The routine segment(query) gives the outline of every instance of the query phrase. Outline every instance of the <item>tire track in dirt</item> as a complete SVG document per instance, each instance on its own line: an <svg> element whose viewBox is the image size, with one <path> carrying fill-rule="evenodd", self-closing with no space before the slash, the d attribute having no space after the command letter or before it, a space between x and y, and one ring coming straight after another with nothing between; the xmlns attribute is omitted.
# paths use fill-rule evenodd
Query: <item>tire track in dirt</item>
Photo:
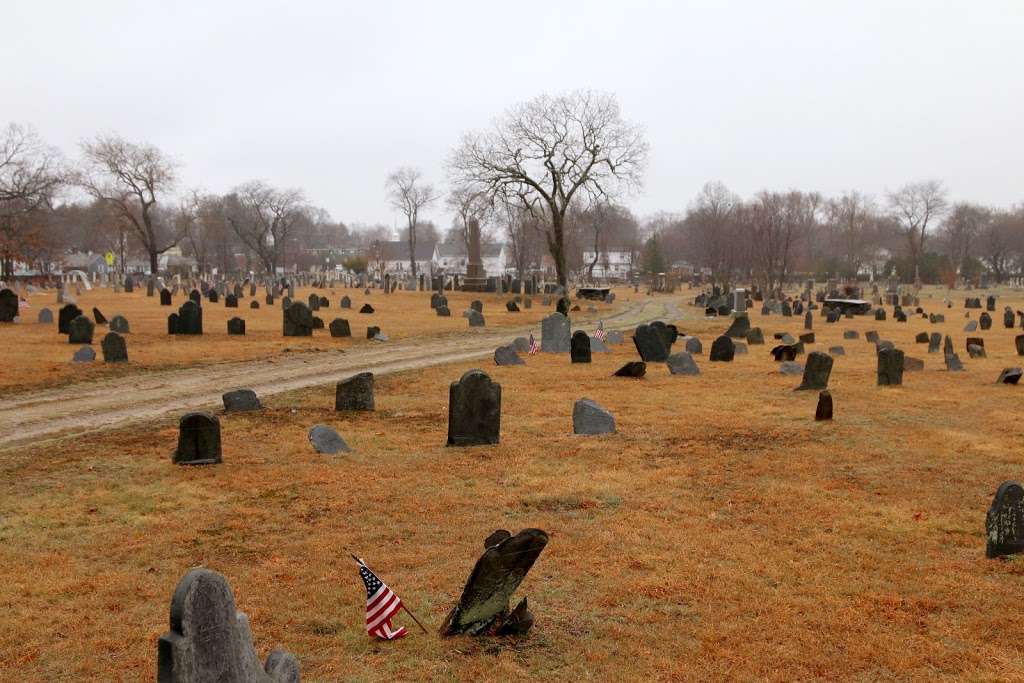
<svg viewBox="0 0 1024 683"><path fill-rule="evenodd" d="M0 400L0 451L158 419L170 413L209 408L220 403L223 392L242 387L253 389L261 397L336 382L357 372L369 371L380 375L466 361L490 355L497 346L537 329L538 325L436 339L408 339L392 344L367 345L341 353L329 352L305 353L254 361L238 361L194 368L180 368L23 393ZM604 317L606 329L626 329L678 312L673 304L649 301L632 305L620 313ZM596 318L588 317L580 320L580 325L593 324Z"/></svg>

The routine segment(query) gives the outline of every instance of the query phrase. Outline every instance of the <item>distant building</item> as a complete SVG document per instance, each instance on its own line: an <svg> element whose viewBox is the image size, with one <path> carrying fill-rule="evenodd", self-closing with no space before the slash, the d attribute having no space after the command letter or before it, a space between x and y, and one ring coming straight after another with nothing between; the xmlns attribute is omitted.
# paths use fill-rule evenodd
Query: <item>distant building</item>
<svg viewBox="0 0 1024 683"><path fill-rule="evenodd" d="M395 276L409 276L411 272L408 243L404 241L389 241L376 243L372 245L368 253L369 268L379 277L388 274ZM415 256L417 274L432 274L436 253L436 244L432 242L417 242Z"/></svg>
<svg viewBox="0 0 1024 683"><path fill-rule="evenodd" d="M62 258L63 271L80 270L90 275L97 274L106 274L112 270L107 264L105 258L102 254L97 254L90 252L73 252L66 255Z"/></svg>
<svg viewBox="0 0 1024 683"><path fill-rule="evenodd" d="M468 263L468 255L464 244L437 244L434 265L436 271L451 275L465 275ZM509 259L506 245L502 243L483 243L481 247L481 260L486 274L492 277L501 276L507 273Z"/></svg>
<svg viewBox="0 0 1024 683"><path fill-rule="evenodd" d="M158 257L158 267L160 272L173 274L186 275L190 275L194 273L198 270L198 262L194 258L183 255L180 247L172 247Z"/></svg>
<svg viewBox="0 0 1024 683"><path fill-rule="evenodd" d="M626 248L616 247L597 252L593 249L585 249L582 256L583 270L584 275L589 275L590 271L589 266L594 260L596 254L597 260L593 269L593 277L599 279L612 279L627 280L633 268L635 250Z"/></svg>

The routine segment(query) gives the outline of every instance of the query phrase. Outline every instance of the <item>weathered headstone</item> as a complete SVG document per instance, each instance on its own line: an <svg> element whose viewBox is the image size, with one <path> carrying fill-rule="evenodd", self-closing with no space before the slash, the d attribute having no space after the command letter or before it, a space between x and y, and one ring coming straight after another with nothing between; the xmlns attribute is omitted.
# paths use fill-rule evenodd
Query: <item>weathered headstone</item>
<svg viewBox="0 0 1024 683"><path fill-rule="evenodd" d="M747 333L751 328L749 318L745 313L734 318L730 326L724 334L732 338L745 339Z"/></svg>
<svg viewBox="0 0 1024 683"><path fill-rule="evenodd" d="M221 433L219 419L211 414L202 412L192 412L184 415L179 422L179 435L177 448L172 455L172 460L175 464L190 465L216 464L222 462Z"/></svg>
<svg viewBox="0 0 1024 683"><path fill-rule="evenodd" d="M762 345L765 343L763 332L760 327L753 327L746 333L746 342L750 345Z"/></svg>
<svg viewBox="0 0 1024 683"><path fill-rule="evenodd" d="M894 348L882 348L877 355L877 382L878 386L897 386L902 385L904 358L904 351Z"/></svg>
<svg viewBox="0 0 1024 683"><path fill-rule="evenodd" d="M823 390L827 388L829 379L833 364L833 358L825 353L814 351L807 356L802 382L795 390Z"/></svg>
<svg viewBox="0 0 1024 683"><path fill-rule="evenodd" d="M786 360L788 361L782 361L779 366L779 373L785 375L802 375L804 369L802 365L796 362Z"/></svg>
<svg viewBox="0 0 1024 683"><path fill-rule="evenodd" d="M92 346L81 346L73 355L72 362L77 363L86 363L94 361L96 358L96 351L90 347Z"/></svg>
<svg viewBox="0 0 1024 683"><path fill-rule="evenodd" d="M615 433L616 427L613 415L591 399L583 398L575 402L572 417L574 434L581 435L593 435Z"/></svg>
<svg viewBox="0 0 1024 683"><path fill-rule="evenodd" d="M69 343L74 344L91 344L93 337L95 326L92 320L83 315L79 315L70 322L68 327Z"/></svg>
<svg viewBox="0 0 1024 683"><path fill-rule="evenodd" d="M360 308L359 313L364 314L372 314L375 312L373 307L367 303Z"/></svg>
<svg viewBox="0 0 1024 683"><path fill-rule="evenodd" d="M290 306L284 307L282 312L283 318L283 336L290 337L301 337L312 336L314 326L313 315L309 308L302 302L293 302Z"/></svg>
<svg viewBox="0 0 1024 683"><path fill-rule="evenodd" d="M256 394L253 390L244 388L227 392L222 395L222 399L225 412L239 412L257 410L261 409L262 406Z"/></svg>
<svg viewBox="0 0 1024 683"><path fill-rule="evenodd" d="M1016 554L1024 551L1024 488L1017 481L1005 481L998 488L986 517L986 557L991 558Z"/></svg>
<svg viewBox="0 0 1024 683"><path fill-rule="evenodd" d="M447 446L466 446L498 444L500 437L501 398L501 386L493 381L482 370L468 370L457 382L451 382L449 396L449 418Z"/></svg>
<svg viewBox="0 0 1024 683"><path fill-rule="evenodd" d="M329 324L329 329L331 337L336 338L351 337L351 331L349 323L346 319L336 318Z"/></svg>
<svg viewBox="0 0 1024 683"><path fill-rule="evenodd" d="M687 337L684 347L686 352L694 355L698 355L702 354L702 345L700 339L696 337Z"/></svg>
<svg viewBox="0 0 1024 683"><path fill-rule="evenodd" d="M371 411L375 410L374 395L374 375L370 372L363 372L343 380L336 385L335 411Z"/></svg>
<svg viewBox="0 0 1024 683"><path fill-rule="evenodd" d="M58 313L58 330L60 334L69 334L71 321L82 315L82 311L74 304L69 303L62 307Z"/></svg>
<svg viewBox="0 0 1024 683"><path fill-rule="evenodd" d="M815 415L815 421L828 421L833 419L833 400L829 391L823 389L819 394Z"/></svg>
<svg viewBox="0 0 1024 683"><path fill-rule="evenodd" d="M101 342L101 347L105 363L119 363L128 361L128 356L125 339L116 332L110 332L104 336Z"/></svg>
<svg viewBox="0 0 1024 683"><path fill-rule="evenodd" d="M511 345L497 347L494 353L494 360L496 365L503 366L524 365L525 361L518 355L516 348Z"/></svg>
<svg viewBox="0 0 1024 683"><path fill-rule="evenodd" d="M37 322L41 324L53 324L53 312L48 308L43 307L38 313L37 318Z"/></svg>
<svg viewBox="0 0 1024 683"><path fill-rule="evenodd" d="M964 369L963 365L958 355L954 353L948 353L944 355L945 363L948 371L956 372L963 371Z"/></svg>
<svg viewBox="0 0 1024 683"><path fill-rule="evenodd" d="M341 436L332 427L325 425L319 424L313 426L308 433L308 439L316 452L321 454L334 455L340 453L344 453L351 452L351 449Z"/></svg>
<svg viewBox="0 0 1024 683"><path fill-rule="evenodd" d="M700 374L699 368L690 353L683 351L669 356L666 362L671 374L674 375L680 375L695 376Z"/></svg>
<svg viewBox="0 0 1024 683"><path fill-rule="evenodd" d="M482 313L474 309L469 309L467 312L467 316L469 327L485 327L485 319Z"/></svg>
<svg viewBox="0 0 1024 683"><path fill-rule="evenodd" d="M571 337L570 346L570 357L571 363L592 363L592 355L589 335L585 332L581 330L577 330Z"/></svg>
<svg viewBox="0 0 1024 683"><path fill-rule="evenodd" d="M642 361L629 361L613 374L614 376L636 378L642 378L646 372L646 363Z"/></svg>
<svg viewBox="0 0 1024 683"><path fill-rule="evenodd" d="M712 344L708 359L713 362L729 362L733 361L735 353L735 344L729 336L721 335Z"/></svg>
<svg viewBox="0 0 1024 683"><path fill-rule="evenodd" d="M633 337L635 347L642 360L646 362L665 362L669 355L669 349L665 342L665 337L655 325L642 324L635 329Z"/></svg>
<svg viewBox="0 0 1024 683"><path fill-rule="evenodd" d="M564 315L556 312L543 319L541 323L541 351L547 353L566 353L570 351L571 340L569 319Z"/></svg>
<svg viewBox="0 0 1024 683"><path fill-rule="evenodd" d="M1006 368L1002 370L997 380L997 383L1004 384L1017 385L1019 382L1024 371L1019 367L1014 367L1010 368Z"/></svg>

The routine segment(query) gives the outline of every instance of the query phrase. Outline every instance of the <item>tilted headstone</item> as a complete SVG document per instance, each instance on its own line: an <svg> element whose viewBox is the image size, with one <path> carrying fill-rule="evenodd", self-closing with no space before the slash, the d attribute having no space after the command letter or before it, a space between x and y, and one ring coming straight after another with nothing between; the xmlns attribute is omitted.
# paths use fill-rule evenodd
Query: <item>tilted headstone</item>
<svg viewBox="0 0 1024 683"><path fill-rule="evenodd" d="M363 372L338 382L336 386L335 411L371 411L375 410L374 397L374 375L370 372Z"/></svg>
<svg viewBox="0 0 1024 683"><path fill-rule="evenodd" d="M319 424L313 426L309 431L308 438L315 451L321 454L332 455L351 452L351 449L341 436L332 427L325 425Z"/></svg>
<svg viewBox="0 0 1024 683"><path fill-rule="evenodd" d="M108 322L106 318L98 308L94 307L93 310L93 318L96 325L107 325Z"/></svg>
<svg viewBox="0 0 1024 683"><path fill-rule="evenodd" d="M1019 367L1014 367L1010 368L1006 368L1002 370L997 380L997 383L1002 384L1017 385L1019 382L1024 371Z"/></svg>
<svg viewBox="0 0 1024 683"><path fill-rule="evenodd" d="M715 339L712 344L708 359L713 362L729 362L733 361L735 354L735 344L730 337L723 335Z"/></svg>
<svg viewBox="0 0 1024 683"><path fill-rule="evenodd" d="M257 657L248 617L237 609L230 585L222 575L205 568L191 569L182 579L173 594L170 611L170 630L159 638L157 660L157 683L300 683L300 668L296 657L280 649L273 650L262 667Z"/></svg>
<svg viewBox="0 0 1024 683"><path fill-rule="evenodd" d="M956 372L963 371L964 369L963 365L958 355L954 353L944 354L945 363L948 371Z"/></svg>
<svg viewBox="0 0 1024 683"><path fill-rule="evenodd" d="M749 318L745 313L734 318L729 328L725 333L728 336L732 338L745 339L747 333L751 328Z"/></svg>
<svg viewBox="0 0 1024 683"><path fill-rule="evenodd" d="M902 385L904 358L904 351L894 348L882 348L877 355L877 382L878 386L897 386Z"/></svg>
<svg viewBox="0 0 1024 683"><path fill-rule="evenodd" d="M592 363L592 356L590 344L590 338L587 333L581 330L577 330L571 337L570 348L570 357L571 363Z"/></svg>
<svg viewBox="0 0 1024 683"><path fill-rule="evenodd" d="M440 630L441 636L503 634L524 634L534 621L527 608L525 598L510 614L509 600L548 543L548 535L540 529L526 529L514 536L504 529L493 533L485 542L485 551L472 570L456 607L450 612Z"/></svg>
<svg viewBox="0 0 1024 683"><path fill-rule="evenodd" d="M543 319L541 323L541 351L547 353L566 353L570 351L571 336L570 331L570 322L566 316L556 312Z"/></svg>
<svg viewBox="0 0 1024 683"><path fill-rule="evenodd" d="M367 303L360 308L359 313L364 314L373 314L375 311L373 307Z"/></svg>
<svg viewBox="0 0 1024 683"><path fill-rule="evenodd" d="M642 360L646 362L665 362L669 355L669 350L666 345L664 337L654 325L642 324L635 329L633 339L635 347Z"/></svg>
<svg viewBox="0 0 1024 683"><path fill-rule="evenodd" d="M833 365L833 361L832 357L825 353L814 351L807 356L802 382L795 390L823 390L827 388L830 375Z"/></svg>
<svg viewBox="0 0 1024 683"><path fill-rule="evenodd" d="M1016 554L1024 551L1024 488L1017 481L1005 481L999 486L986 516L986 557L991 558Z"/></svg>
<svg viewBox="0 0 1024 683"><path fill-rule="evenodd" d="M115 332L110 332L101 340L101 347L105 363L115 363L128 362L128 354L125 339L119 334Z"/></svg>
<svg viewBox="0 0 1024 683"><path fill-rule="evenodd" d="M222 399L225 412L239 412L257 410L262 408L261 404L256 394L253 390L244 388L227 392L222 395Z"/></svg>
<svg viewBox="0 0 1024 683"><path fill-rule="evenodd" d="M575 402L572 415L574 435L594 435L615 433L616 427L613 415L591 399L583 398Z"/></svg>
<svg viewBox="0 0 1024 683"><path fill-rule="evenodd" d="M179 435L177 448L172 455L172 460L175 464L190 465L217 464L222 462L221 437L220 423L218 418L208 413L200 412L192 412L184 415L179 422Z"/></svg>
<svg viewBox="0 0 1024 683"><path fill-rule="evenodd" d="M646 372L646 363L643 361L629 361L613 374L613 376L635 378L643 378Z"/></svg>
<svg viewBox="0 0 1024 683"><path fill-rule="evenodd" d="M503 366L524 365L525 361L519 356L516 350L512 345L498 346L494 353L494 360L496 365Z"/></svg>
<svg viewBox="0 0 1024 683"><path fill-rule="evenodd" d="M904 372L918 372L924 370L924 361L910 356L905 355L903 365Z"/></svg>
<svg viewBox="0 0 1024 683"><path fill-rule="evenodd" d="M498 444L500 439L501 386L495 382L483 371L474 369L468 371L456 382L451 383L449 394L448 436L447 446L466 446Z"/></svg>
<svg viewBox="0 0 1024 683"><path fill-rule="evenodd" d="M308 307L301 302L293 302L290 306L283 308L282 314L283 318L283 335L287 337L303 337L312 336L314 327L313 315Z"/></svg>
<svg viewBox="0 0 1024 683"><path fill-rule="evenodd" d="M699 368L690 353L683 351L669 356L666 362L670 372L673 375L695 376L700 374Z"/></svg>

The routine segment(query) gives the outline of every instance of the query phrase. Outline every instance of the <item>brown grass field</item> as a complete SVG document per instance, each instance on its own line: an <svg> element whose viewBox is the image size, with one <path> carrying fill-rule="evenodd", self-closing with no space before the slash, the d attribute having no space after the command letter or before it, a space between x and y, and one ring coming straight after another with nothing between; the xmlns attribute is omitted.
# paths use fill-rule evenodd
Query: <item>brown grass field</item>
<svg viewBox="0 0 1024 683"><path fill-rule="evenodd" d="M257 311L249 308L251 296L240 300L238 309L225 308L222 298L216 305L203 300L204 335L199 337L167 335L167 317L187 300L187 293L179 292L170 307L159 306L159 296L147 297L144 286L130 294L113 292L110 288L96 288L76 298L80 309L92 320L92 307L97 307L108 320L119 314L127 317L132 331L126 336L130 364L112 367L101 362L100 343L108 328L97 325L92 343L99 361L91 364L73 364L70 359L79 346L69 344L67 336L58 334L56 319L59 308L54 290L27 295L30 307L22 312L23 322L16 325L0 325L0 348L4 349L6 366L0 376L0 390L16 390L49 386L144 370L199 366L215 362L267 358L289 351L311 351L344 348L366 343L366 326L377 325L393 341L413 336L427 337L461 332L469 326L461 314L475 298L483 302L487 329L538 323L552 309L539 306L542 297L534 297L534 308L510 314L505 307L506 295L446 292L452 317L439 318L429 306L429 294L401 291L386 295L379 289L366 296L358 289L296 289L296 300L306 301L310 292L330 298L330 308L316 312L328 326L336 316L349 320L353 337L332 339L327 329L314 331L314 337L282 337L282 312L279 299L266 307L262 288L255 299L262 305ZM246 336L227 336L227 320L236 316L246 320ZM618 311L632 294L632 290L619 290L619 300L611 305L595 304L600 313ZM39 309L49 307L55 316L53 325L36 323ZM340 309L339 302L347 294L352 301L352 310ZM365 302L376 309L372 315L357 313Z"/></svg>
<svg viewBox="0 0 1024 683"><path fill-rule="evenodd" d="M566 356L532 356L526 366L498 368L490 361L377 378L377 412L358 416L333 412L333 386L272 397L263 413L222 415L224 464L205 468L172 467L176 420L0 455L0 679L14 681L153 681L157 639L166 629L173 587L191 566L206 565L230 579L239 608L249 614L260 655L279 644L300 657L304 681L465 681L952 680L1015 681L1024 679L1023 616L1015 611L1024 583L1024 560L986 560L983 517L999 482L1024 477L1024 388L994 384L1002 367L1022 364L998 311L986 339L989 358L970 361L964 349L962 292L947 311L938 291L926 293L924 307L947 315L945 325L859 318L830 325L815 316L816 350L842 343L830 381L837 416L831 424L813 422L817 392L792 392L800 378L779 375L765 345L727 365L706 361L710 342L728 323L700 319L685 290L676 297L688 318L676 322L705 342L700 377L675 377L654 364L643 381L609 376L635 354L630 341L586 365L571 365ZM489 532L546 529L552 539L514 598L527 595L538 623L525 639L439 639L434 632L456 600ZM503 386L502 443L495 447L445 448L448 384L474 365L484 369ZM363 630L364 591L347 550L360 554L431 629L394 643L373 643ZM925 362L925 371L906 374L900 388L875 387L875 350L862 336L870 328ZM572 435L572 403L590 397L615 413L619 433L601 438ZM951 334L968 372L952 374L912 336L935 330ZM305 435L314 423L333 424L356 451L340 458L314 454ZM296 342L279 338L277 306L261 333L231 351L256 354ZM387 333L412 334L427 303L417 300L382 325ZM802 331L802 319L754 314L751 321L767 333ZM227 337L202 339L212 355L225 353ZM1024 309L1024 296L1008 293L999 303ZM841 340L844 329L860 330L861 340ZM12 366L9 329L3 342Z"/></svg>

